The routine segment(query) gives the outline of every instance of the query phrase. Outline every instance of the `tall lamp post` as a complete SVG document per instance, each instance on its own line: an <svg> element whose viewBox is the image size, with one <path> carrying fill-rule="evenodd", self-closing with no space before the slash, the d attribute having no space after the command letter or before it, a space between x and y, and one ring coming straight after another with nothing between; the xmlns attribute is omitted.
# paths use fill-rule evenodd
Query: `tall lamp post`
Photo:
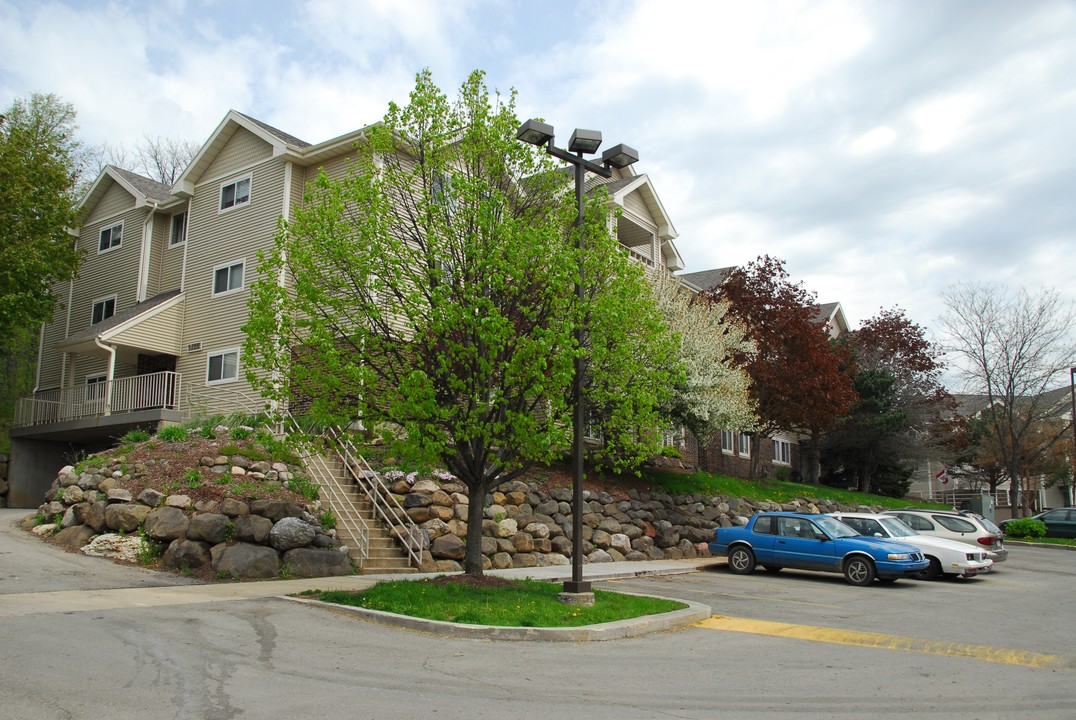
<svg viewBox="0 0 1076 720"><path fill-rule="evenodd" d="M622 143L603 152L601 164L585 159L584 155L596 153L602 142L601 131L577 129L572 133L567 150L555 147L554 126L530 118L517 131L517 139L545 149L548 154L573 165L577 211L576 224L578 249L584 249L584 198L585 172L589 171L605 178L613 177L611 168L624 168L638 161L638 152ZM574 373L572 387L573 423L572 579L563 583L564 594L570 596L585 595L592 603L591 584L582 579L582 525L585 409L582 395L584 363L581 355L574 359ZM581 307L584 300L583 265L581 261L575 287L576 296ZM583 323L577 323L574 330L577 345L582 348L585 340Z"/></svg>

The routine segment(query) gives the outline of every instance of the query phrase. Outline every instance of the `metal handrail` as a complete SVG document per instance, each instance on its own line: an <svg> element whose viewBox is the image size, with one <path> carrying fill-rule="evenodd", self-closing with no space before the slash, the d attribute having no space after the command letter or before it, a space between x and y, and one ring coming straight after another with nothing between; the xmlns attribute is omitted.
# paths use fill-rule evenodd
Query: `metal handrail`
<svg viewBox="0 0 1076 720"><path fill-rule="evenodd" d="M336 475L329 467L319 448L306 436L290 412L285 412L283 417L290 435L304 439L300 444L305 453L303 460L308 469L312 470L319 487L327 491L330 505L351 511L344 515L336 519L358 544L359 566L361 568L369 556L369 543L370 529L351 496L340 484Z"/></svg>
<svg viewBox="0 0 1076 720"><path fill-rule="evenodd" d="M325 434L336 446L345 464L345 468L370 499L377 515L390 528L405 527L406 537L397 535L408 554L409 562L416 569L421 563L421 543L422 531L414 521L410 518L385 484L381 475L370 466L363 456L359 454L350 439L338 427L330 427Z"/></svg>
<svg viewBox="0 0 1076 720"><path fill-rule="evenodd" d="M153 373L116 378L111 381L44 391L27 398L19 398L13 424L19 426L44 424L107 415L116 415L150 409L174 410L178 408L182 390L181 374L173 371L161 371Z"/></svg>

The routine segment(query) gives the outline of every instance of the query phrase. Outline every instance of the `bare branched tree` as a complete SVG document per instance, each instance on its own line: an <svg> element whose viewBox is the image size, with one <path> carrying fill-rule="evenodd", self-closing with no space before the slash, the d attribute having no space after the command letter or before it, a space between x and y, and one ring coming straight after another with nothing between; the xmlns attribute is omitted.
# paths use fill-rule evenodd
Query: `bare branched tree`
<svg viewBox="0 0 1076 720"><path fill-rule="evenodd" d="M1011 483L1011 498L1015 512L1027 508L1027 499L1019 497L1019 484L1029 465L1034 465L1039 458L1027 455L1031 435L1049 419L1057 416L1057 404L1046 392L1061 386L1062 376L1076 360L1076 338L1073 333L1076 311L1072 303L1066 303L1055 289L1044 288L1035 296L1023 289L1014 293L1003 287L974 283L960 283L950 287L942 296L948 310L940 322L946 337L945 349L951 353L969 392L985 396L986 406L983 416L995 441L1000 458ZM1042 453L1048 452L1055 442L1071 430L1071 423L1062 423L1053 437L1033 445Z"/></svg>

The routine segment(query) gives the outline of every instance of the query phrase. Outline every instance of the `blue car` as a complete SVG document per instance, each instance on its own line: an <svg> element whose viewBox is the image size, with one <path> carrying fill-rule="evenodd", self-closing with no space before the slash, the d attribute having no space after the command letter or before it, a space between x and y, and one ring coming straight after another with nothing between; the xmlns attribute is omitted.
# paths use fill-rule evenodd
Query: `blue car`
<svg viewBox="0 0 1076 720"><path fill-rule="evenodd" d="M756 514L745 527L718 528L709 547L712 555L727 556L730 571L737 574L749 574L759 565L772 573L785 568L842 573L849 585L866 586L876 579L886 582L915 575L929 567L929 562L918 548L892 540L863 536L835 518L823 515L782 512Z"/></svg>

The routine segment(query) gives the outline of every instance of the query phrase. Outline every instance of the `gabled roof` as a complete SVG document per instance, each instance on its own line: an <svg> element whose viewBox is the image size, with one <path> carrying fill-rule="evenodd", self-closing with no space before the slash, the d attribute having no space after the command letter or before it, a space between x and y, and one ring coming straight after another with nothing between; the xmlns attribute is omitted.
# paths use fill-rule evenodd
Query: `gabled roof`
<svg viewBox="0 0 1076 720"><path fill-rule="evenodd" d="M816 321L827 326L834 338L849 332L849 326L842 307L838 301L831 303L825 303L818 306Z"/></svg>
<svg viewBox="0 0 1076 720"><path fill-rule="evenodd" d="M304 149L310 147L310 144L271 126L234 110L230 110L177 180L172 190L179 196L186 197L193 195L195 184L235 133L241 129L245 129L263 140L272 147L273 157L289 153L299 153Z"/></svg>
<svg viewBox="0 0 1076 720"><path fill-rule="evenodd" d="M732 271L736 269L734 265L729 267L718 268L690 273L683 273L677 276L680 281L689 285L700 291L711 291L722 285Z"/></svg>
<svg viewBox="0 0 1076 720"><path fill-rule="evenodd" d="M176 199L167 185L112 165L106 165L101 171L80 203L83 217L87 217L113 184L118 184L135 199L135 207L167 204Z"/></svg>
<svg viewBox="0 0 1076 720"><path fill-rule="evenodd" d="M73 334L58 343L56 347L67 352L80 351L96 348L95 338L99 338L104 342L116 334L125 330L135 321L141 320L182 300L182 290L176 289L155 296L119 312L104 321L91 325L83 330Z"/></svg>

